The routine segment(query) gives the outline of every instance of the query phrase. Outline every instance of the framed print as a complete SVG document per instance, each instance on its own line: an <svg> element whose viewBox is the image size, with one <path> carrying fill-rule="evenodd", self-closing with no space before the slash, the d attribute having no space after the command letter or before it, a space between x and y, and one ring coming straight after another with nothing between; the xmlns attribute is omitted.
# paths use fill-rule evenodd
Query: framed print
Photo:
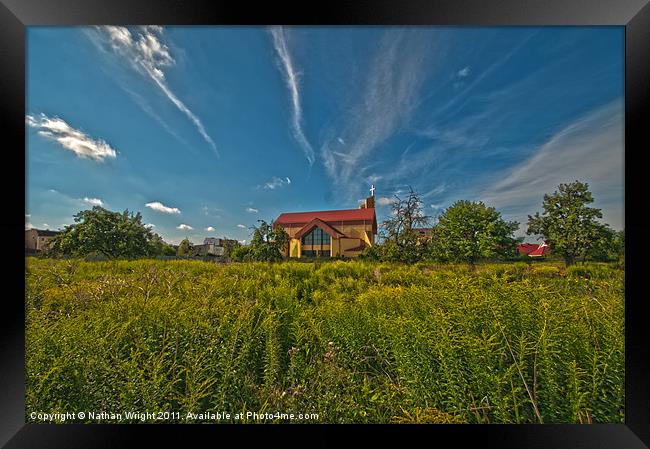
<svg viewBox="0 0 650 449"><path fill-rule="evenodd" d="M643 320L643 240L648 229L644 216L643 154L650 88L650 8L645 0L617 2L504 1L330 3L314 8L274 5L257 8L226 2L91 2L2 0L0 7L0 86L8 168L5 174L7 256L0 371L3 398L0 440L7 447L120 447L156 443L180 445L197 436L242 444L313 445L401 443L405 441L450 439L462 446L481 444L502 448L646 448L650 442L647 332Z"/></svg>

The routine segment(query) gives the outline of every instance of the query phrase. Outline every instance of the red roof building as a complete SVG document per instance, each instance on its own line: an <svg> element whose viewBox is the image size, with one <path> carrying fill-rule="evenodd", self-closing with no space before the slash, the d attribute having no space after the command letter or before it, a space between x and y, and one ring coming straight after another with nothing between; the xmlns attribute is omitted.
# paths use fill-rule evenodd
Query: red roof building
<svg viewBox="0 0 650 449"><path fill-rule="evenodd" d="M295 257L328 257L341 256L354 257L360 254L363 249L374 244L375 236L377 232L377 221L374 206L374 197L371 196L357 209L283 213L274 221L274 227L280 227L289 235L289 243L284 256Z"/></svg>
<svg viewBox="0 0 650 449"><path fill-rule="evenodd" d="M541 257L546 255L550 252L550 248L545 242L540 245L535 243L523 243L518 245L517 248L518 252L523 255L527 255L530 257Z"/></svg>

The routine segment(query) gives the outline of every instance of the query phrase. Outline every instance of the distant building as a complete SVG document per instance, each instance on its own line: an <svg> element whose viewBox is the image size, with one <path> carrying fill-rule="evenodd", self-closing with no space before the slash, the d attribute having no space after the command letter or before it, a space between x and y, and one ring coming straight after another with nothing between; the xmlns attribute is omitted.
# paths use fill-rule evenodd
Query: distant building
<svg viewBox="0 0 650 449"><path fill-rule="evenodd" d="M46 230L41 230L33 228L25 231L25 249L27 253L35 254L44 250L47 249L49 242L52 238L61 232L56 231Z"/></svg>
<svg viewBox="0 0 650 449"><path fill-rule="evenodd" d="M284 256L295 258L310 257L332 257L336 256L357 257L365 248L373 245L377 231L377 221L374 206L374 196L370 195L358 209L287 213L283 213L274 221L274 227L282 228L289 235L289 242L284 252Z"/></svg>
<svg viewBox="0 0 650 449"><path fill-rule="evenodd" d="M190 254L194 256L203 256L208 255L221 256L225 255L225 251L228 246L232 246L238 242L235 240L210 237L204 239L204 244L190 244Z"/></svg>
<svg viewBox="0 0 650 449"><path fill-rule="evenodd" d="M545 242L541 244L529 243L524 243L517 245L518 252L522 255L526 255L530 257L541 257L546 255L550 252L550 248Z"/></svg>

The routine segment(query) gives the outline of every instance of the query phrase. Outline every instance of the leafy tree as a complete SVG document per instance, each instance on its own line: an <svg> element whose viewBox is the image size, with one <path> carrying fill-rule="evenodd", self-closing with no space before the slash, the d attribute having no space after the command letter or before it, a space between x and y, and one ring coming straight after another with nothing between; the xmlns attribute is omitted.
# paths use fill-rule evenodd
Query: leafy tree
<svg viewBox="0 0 650 449"><path fill-rule="evenodd" d="M274 228L273 222L269 223L263 220L257 220L261 224L255 228L251 240L247 256L249 260L260 261L278 261L283 259L283 253L288 241L288 237L282 228Z"/></svg>
<svg viewBox="0 0 650 449"><path fill-rule="evenodd" d="M178 247L177 251L177 255L180 256L188 256L190 253L190 243L188 239L186 238L181 241Z"/></svg>
<svg viewBox="0 0 650 449"><path fill-rule="evenodd" d="M401 198L395 194L395 199L391 205L391 216L382 223L383 242L374 248L367 249L363 255L368 258L377 258L390 261L415 262L422 258L425 247L423 240L414 229L425 226L429 223L430 217L424 215L422 208L422 201L418 193L409 186L409 192L406 198Z"/></svg>
<svg viewBox="0 0 650 449"><path fill-rule="evenodd" d="M488 207L482 202L472 202L464 200L460 200L448 207L440 216L437 224L433 229L430 245L430 253L433 259L461 262L467 262L473 264L481 258L515 256L516 239L512 235L518 227L520 223L504 221L498 211L492 207Z"/></svg>
<svg viewBox="0 0 650 449"><path fill-rule="evenodd" d="M610 261L620 260L624 256L624 231L616 231L612 229L607 225L603 225L596 237L590 249L584 253L583 260Z"/></svg>
<svg viewBox="0 0 650 449"><path fill-rule="evenodd" d="M162 237L155 233L153 233L153 236L150 242L152 249L151 251L153 255L162 256L172 256L176 254L176 252L173 247L165 242Z"/></svg>
<svg viewBox="0 0 650 449"><path fill-rule="evenodd" d="M533 216L528 215L528 227L527 234L536 234L541 235L551 248L553 252L563 257L565 262L566 266L572 265L578 258L583 257L607 235L607 226L597 221L596 218L602 218L601 209L586 206L594 201L591 193L588 189L588 184L577 181L566 184L560 184L559 189L552 194L544 194L543 207L544 211L542 215L538 212Z"/></svg>
<svg viewBox="0 0 650 449"><path fill-rule="evenodd" d="M101 254L111 259L118 258L133 258L150 256L155 254L154 235L142 222L142 218L139 212L135 215L127 210L121 213L110 211L99 206L95 206L90 210L79 211L74 217L75 224L66 226L64 230L51 241L50 248L50 254L80 257L91 254Z"/></svg>
<svg viewBox="0 0 650 449"><path fill-rule="evenodd" d="M240 262L250 260L249 254L250 252L250 247L243 245L233 246L229 256L232 260Z"/></svg>

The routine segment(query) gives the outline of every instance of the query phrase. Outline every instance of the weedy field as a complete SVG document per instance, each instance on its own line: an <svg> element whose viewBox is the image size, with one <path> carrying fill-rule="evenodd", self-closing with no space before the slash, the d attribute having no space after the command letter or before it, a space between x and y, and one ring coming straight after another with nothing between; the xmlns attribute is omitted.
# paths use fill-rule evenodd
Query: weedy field
<svg viewBox="0 0 650 449"><path fill-rule="evenodd" d="M531 423L624 422L624 271L615 265L586 263L567 268L551 263L488 264L475 266L394 265L365 262L219 264L191 261L136 261L90 262L27 258L26 269L26 419L32 411L58 413L75 411L136 412L178 411L183 423L188 412L218 412L317 413L319 423Z"/></svg>

